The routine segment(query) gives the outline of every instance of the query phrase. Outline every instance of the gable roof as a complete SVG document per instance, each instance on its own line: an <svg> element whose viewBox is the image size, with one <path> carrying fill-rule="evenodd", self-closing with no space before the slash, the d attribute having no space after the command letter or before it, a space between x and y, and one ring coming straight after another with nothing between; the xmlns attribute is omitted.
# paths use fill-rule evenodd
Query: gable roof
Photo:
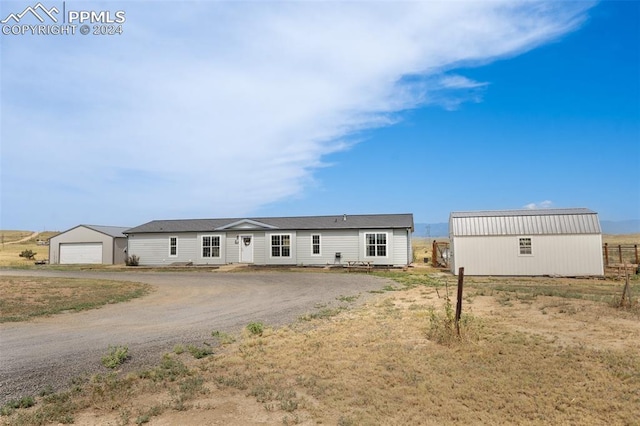
<svg viewBox="0 0 640 426"><path fill-rule="evenodd" d="M126 234L125 236L123 232L130 228L127 227L106 226L94 225L79 225L107 235L117 238L126 238Z"/></svg>
<svg viewBox="0 0 640 426"><path fill-rule="evenodd" d="M235 225L246 224L255 225L258 229L301 230L346 229L365 229L401 228L413 230L413 214L379 214L377 215L345 215L286 217L207 219L165 220L157 220L126 230L125 234L150 233L208 232L228 230Z"/></svg>
<svg viewBox="0 0 640 426"><path fill-rule="evenodd" d="M75 229L82 227L110 236L114 238L128 238L123 232L130 228L126 227L107 226L97 225L92 225L80 224L59 233L49 238L49 240L55 238Z"/></svg>
<svg viewBox="0 0 640 426"><path fill-rule="evenodd" d="M490 211L452 212L450 216L449 233L453 236L479 236L502 235L529 235L574 234L601 234L601 229L597 213L585 208L567 209L505 210Z"/></svg>

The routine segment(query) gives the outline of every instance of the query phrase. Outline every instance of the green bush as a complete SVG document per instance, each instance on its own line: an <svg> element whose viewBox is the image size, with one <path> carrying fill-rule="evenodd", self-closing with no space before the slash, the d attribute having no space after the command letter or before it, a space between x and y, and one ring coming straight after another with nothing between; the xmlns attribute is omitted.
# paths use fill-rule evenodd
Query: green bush
<svg viewBox="0 0 640 426"><path fill-rule="evenodd" d="M187 349L194 358L199 359L200 359L212 354L213 352L210 348L206 346L204 347L200 347L193 345L189 345L188 344Z"/></svg>
<svg viewBox="0 0 640 426"><path fill-rule="evenodd" d="M247 330L253 335L262 335L264 330L264 324L261 322L250 322L246 327Z"/></svg>
<svg viewBox="0 0 640 426"><path fill-rule="evenodd" d="M24 250L18 255L28 260L33 260L35 257L37 253L29 249L25 250Z"/></svg>
<svg viewBox="0 0 640 426"><path fill-rule="evenodd" d="M109 353L102 358L102 363L105 367L110 368L115 368L125 362L128 358L128 346L109 346Z"/></svg>

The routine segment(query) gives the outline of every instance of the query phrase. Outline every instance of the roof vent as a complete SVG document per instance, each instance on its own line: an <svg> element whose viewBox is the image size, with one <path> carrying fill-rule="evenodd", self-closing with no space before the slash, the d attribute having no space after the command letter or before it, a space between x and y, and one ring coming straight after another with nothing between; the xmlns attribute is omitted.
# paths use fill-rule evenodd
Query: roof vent
<svg viewBox="0 0 640 426"><path fill-rule="evenodd" d="M343 216L343 221L346 221L347 220L347 216L345 213Z"/></svg>

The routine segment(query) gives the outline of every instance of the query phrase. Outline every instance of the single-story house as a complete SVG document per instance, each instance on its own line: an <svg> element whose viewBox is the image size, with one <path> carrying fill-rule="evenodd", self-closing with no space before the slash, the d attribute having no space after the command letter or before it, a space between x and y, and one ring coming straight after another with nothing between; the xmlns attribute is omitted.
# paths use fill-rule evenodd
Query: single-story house
<svg viewBox="0 0 640 426"><path fill-rule="evenodd" d="M353 215L290 217L170 220L156 220L124 231L128 238L128 253L139 257L139 265L165 265L190 262L197 265L218 265L236 263L264 265L334 265L352 262L368 262L373 265L407 266L412 260L411 238L414 227L412 214L381 214L377 215Z"/></svg>
<svg viewBox="0 0 640 426"><path fill-rule="evenodd" d="M450 265L453 273L458 275L458 268L464 267L464 275L498 275L515 276L519 275L532 276L552 275L565 276L599 276L604 274L603 265L601 229L597 213L585 208L567 209L513 210L456 212L450 214L449 226L451 253Z"/></svg>
<svg viewBox="0 0 640 426"><path fill-rule="evenodd" d="M79 225L50 238L49 243L49 263L54 264L120 264L125 263L127 243L127 237L123 232L129 227L100 226L92 225Z"/></svg>

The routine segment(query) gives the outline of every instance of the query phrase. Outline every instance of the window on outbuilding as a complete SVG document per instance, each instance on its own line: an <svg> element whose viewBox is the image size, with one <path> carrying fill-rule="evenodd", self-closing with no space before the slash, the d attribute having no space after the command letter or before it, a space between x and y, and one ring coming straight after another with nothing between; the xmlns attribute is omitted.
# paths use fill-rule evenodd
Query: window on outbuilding
<svg viewBox="0 0 640 426"><path fill-rule="evenodd" d="M527 237L523 238L519 238L519 254L522 255L532 255L532 243L531 238Z"/></svg>
<svg viewBox="0 0 640 426"><path fill-rule="evenodd" d="M280 235L271 235L271 257L291 257L291 236L287 234L282 234Z"/></svg>
<svg viewBox="0 0 640 426"><path fill-rule="evenodd" d="M365 252L367 257L387 257L387 233L365 233Z"/></svg>

